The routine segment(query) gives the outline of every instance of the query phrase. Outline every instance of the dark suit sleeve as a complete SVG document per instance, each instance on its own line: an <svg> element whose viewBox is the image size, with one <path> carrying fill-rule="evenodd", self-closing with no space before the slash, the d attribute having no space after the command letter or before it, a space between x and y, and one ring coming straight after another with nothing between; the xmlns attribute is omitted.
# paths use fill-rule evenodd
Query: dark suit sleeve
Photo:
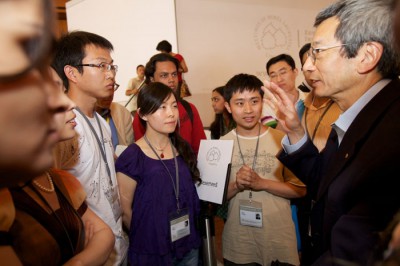
<svg viewBox="0 0 400 266"><path fill-rule="evenodd" d="M321 163L322 158L319 155L318 149L314 145L309 138L306 143L297 151L291 154L286 153L283 149L278 153L277 158L299 178L307 187L307 193L313 197L311 198L315 198L319 186L320 180L319 176L322 164Z"/></svg>

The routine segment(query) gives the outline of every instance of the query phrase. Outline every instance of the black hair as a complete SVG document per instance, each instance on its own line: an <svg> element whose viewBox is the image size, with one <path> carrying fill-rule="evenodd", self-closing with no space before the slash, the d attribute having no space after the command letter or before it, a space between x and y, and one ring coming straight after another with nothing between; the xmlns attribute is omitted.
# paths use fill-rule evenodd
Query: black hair
<svg viewBox="0 0 400 266"><path fill-rule="evenodd" d="M77 66L78 71L83 74L83 67L77 65L82 64L82 59L86 56L85 51L86 46L91 45L98 47L107 49L111 51L113 50L113 46L110 41L99 35L93 33L82 31L75 31L67 34L61 37L58 43L53 63L52 65L58 74L62 79L65 87L68 91L69 87L69 82L64 72L64 68L66 65Z"/></svg>
<svg viewBox="0 0 400 266"><path fill-rule="evenodd" d="M151 114L155 113L165 100L171 97L175 97L177 99L173 90L164 84L159 82L153 82L148 85L142 88L139 92L137 100L137 106L139 110L139 114L140 121L145 128L147 126L146 122L142 119L142 116ZM169 137L177 150L189 168L192 178L193 182L201 182L199 171L197 167L197 160L195 155L188 142L186 141L180 136L178 127L174 132L169 134Z"/></svg>
<svg viewBox="0 0 400 266"><path fill-rule="evenodd" d="M157 51L169 53L172 51L172 46L168 41L164 40L160 42L159 42L156 48Z"/></svg>
<svg viewBox="0 0 400 266"><path fill-rule="evenodd" d="M286 62L291 68L292 70L296 68L294 60L290 55L286 54L281 54L279 55L274 57L269 60L268 61L266 65L267 74L269 75L269 70L270 66L279 62L282 61Z"/></svg>
<svg viewBox="0 0 400 266"><path fill-rule="evenodd" d="M150 78L154 77L154 74L156 70L156 63L159 62L165 62L169 61L174 63L176 67L177 72L179 68L179 60L174 57L168 54L164 53L160 53L158 54L153 55L147 63L145 69L145 83L148 84L150 83Z"/></svg>
<svg viewBox="0 0 400 266"><path fill-rule="evenodd" d="M311 43L307 43L303 45L299 52L299 56L301 64L303 65L303 62L302 64L304 54L305 54L309 51L311 47Z"/></svg>
<svg viewBox="0 0 400 266"><path fill-rule="evenodd" d="M246 74L237 74L229 80L225 86L224 91L224 97L225 101L229 103L234 93L239 92L241 93L245 91L258 91L262 97L264 96L264 92L261 88L263 85L262 81L255 76L254 75Z"/></svg>
<svg viewBox="0 0 400 266"><path fill-rule="evenodd" d="M225 123L224 118L224 113L226 112L229 117L232 124L233 125L235 124L233 120L232 115L225 109L223 113L219 114L217 114L216 112L214 121L211 124L209 128L211 133L211 139L218 139L222 136L228 132L223 132L223 123ZM217 92L218 93L223 97L224 97L224 86L221 86L214 89L213 92ZM230 128L227 129L230 130Z"/></svg>

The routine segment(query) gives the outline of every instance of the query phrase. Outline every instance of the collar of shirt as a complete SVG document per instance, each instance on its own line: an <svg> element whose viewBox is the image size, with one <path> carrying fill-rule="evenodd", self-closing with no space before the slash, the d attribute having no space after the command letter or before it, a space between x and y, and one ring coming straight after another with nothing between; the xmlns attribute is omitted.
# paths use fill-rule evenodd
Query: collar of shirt
<svg viewBox="0 0 400 266"><path fill-rule="evenodd" d="M338 119L332 124L332 127L336 132L338 136L339 145L340 144L345 134L352 123L356 117L361 111L371 100L373 98L392 80L389 79L383 79L378 82L374 85L355 102L350 108L340 115Z"/></svg>
<svg viewBox="0 0 400 266"><path fill-rule="evenodd" d="M328 98L326 98L326 101L320 105L318 107L314 105L314 97L312 93L308 93L304 101L304 104L306 108L312 111L317 111L317 110L325 108L332 100Z"/></svg>
<svg viewBox="0 0 400 266"><path fill-rule="evenodd" d="M106 121L107 119L107 123L108 122L107 118L111 117L111 113L110 109L102 109L99 113Z"/></svg>
<svg viewBox="0 0 400 266"><path fill-rule="evenodd" d="M305 99L308 94L309 93L306 93L300 90L298 90L299 94L299 97L296 103L300 101L303 101L303 103Z"/></svg>

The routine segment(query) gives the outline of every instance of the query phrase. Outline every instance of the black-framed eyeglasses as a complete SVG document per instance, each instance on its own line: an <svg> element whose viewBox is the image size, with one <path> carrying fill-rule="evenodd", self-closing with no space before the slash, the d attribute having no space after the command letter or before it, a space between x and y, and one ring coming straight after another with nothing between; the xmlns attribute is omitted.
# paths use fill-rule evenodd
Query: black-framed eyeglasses
<svg viewBox="0 0 400 266"><path fill-rule="evenodd" d="M323 52L331 49L336 48L342 47L350 44L339 44L341 45L337 45L325 47L315 48L311 47L307 54L311 59L313 64L315 64L317 58L317 54L318 55Z"/></svg>
<svg viewBox="0 0 400 266"><path fill-rule="evenodd" d="M116 72L118 71L118 67L117 65L113 65L108 63L102 62L103 63L95 64L83 64L75 65L75 67L84 66L91 67L95 67L100 69L104 72L111 71Z"/></svg>

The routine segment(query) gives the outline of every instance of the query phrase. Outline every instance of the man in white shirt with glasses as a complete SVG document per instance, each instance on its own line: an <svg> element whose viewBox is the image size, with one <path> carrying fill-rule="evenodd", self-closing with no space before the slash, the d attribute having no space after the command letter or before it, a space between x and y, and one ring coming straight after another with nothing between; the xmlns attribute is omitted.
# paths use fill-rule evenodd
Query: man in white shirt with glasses
<svg viewBox="0 0 400 266"><path fill-rule="evenodd" d="M111 227L115 236L115 246L106 265L120 265L125 263L128 245L127 239L122 229L122 216L114 163L114 152L112 144L110 126L100 115L95 112L96 102L101 99L105 99L112 96L116 87L115 78L118 68L113 62L111 55L113 48L112 44L103 37L89 32L75 31L61 38L58 44L53 65L63 81L68 95L77 105L75 112L76 116L76 127L77 135L70 141L62 142L58 150L61 161L61 168L68 171L77 177L87 192L87 202L90 208Z"/></svg>

